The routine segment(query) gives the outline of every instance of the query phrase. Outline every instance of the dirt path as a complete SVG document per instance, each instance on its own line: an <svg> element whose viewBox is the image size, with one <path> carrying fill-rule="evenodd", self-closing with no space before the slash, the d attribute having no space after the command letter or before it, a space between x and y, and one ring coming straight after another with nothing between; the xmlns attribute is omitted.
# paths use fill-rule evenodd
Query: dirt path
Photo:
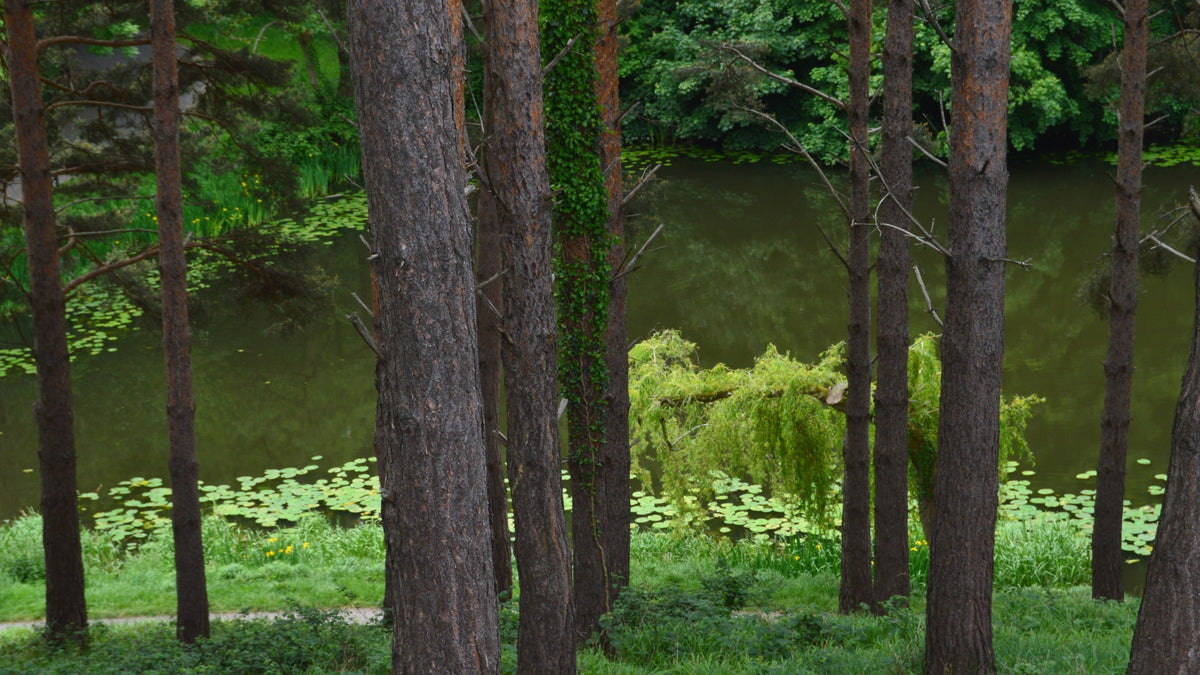
<svg viewBox="0 0 1200 675"><path fill-rule="evenodd" d="M350 622L364 624L378 619L381 615L381 610L377 608L338 608L336 611ZM89 622L93 624L122 625L143 622L169 622L174 620L174 615L162 615L158 616L142 616L93 619ZM228 612L211 614L212 620L227 621L241 619L271 619L283 617L289 612L258 612L240 613ZM44 625L44 620L40 621L10 622L0 622L0 632L18 628L37 628Z"/></svg>

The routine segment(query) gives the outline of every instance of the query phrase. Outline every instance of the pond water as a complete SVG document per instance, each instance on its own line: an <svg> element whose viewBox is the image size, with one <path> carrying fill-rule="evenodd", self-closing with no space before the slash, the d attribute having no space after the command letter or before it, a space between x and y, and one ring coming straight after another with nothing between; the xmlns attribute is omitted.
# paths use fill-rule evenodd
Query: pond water
<svg viewBox="0 0 1200 675"><path fill-rule="evenodd" d="M840 218L810 170L796 165L711 163L677 158L634 206L642 215L630 225L637 244L661 221L668 224L630 279L629 320L631 340L658 328L676 328L699 345L702 363L745 367L771 343L807 361L846 335L846 275L819 237L818 223L835 236L843 231ZM318 259L336 283L331 303L302 330L280 333L267 330L276 319L266 307L238 304L217 286L201 291L194 322L194 364L201 479L209 483L226 483L273 468L303 465L316 454L327 467L372 454L374 396L372 356L343 316L357 308L349 293L370 293L364 251L356 236L345 235L317 248ZM1113 217L1112 186L1106 165L1013 164L1009 196L1009 249L1012 259L1030 259L1030 269L1009 268L1004 391L1046 397L1029 426L1028 438L1036 456L1034 486L1076 492L1088 486L1074 475L1095 467L1107 325L1074 297L1080 280L1109 246ZM152 321L145 320L112 344L116 351L81 357L73 364L80 490L104 490L132 476L166 476L166 432L160 335ZM1190 270L1180 265L1165 277L1145 280L1139 311L1128 495L1136 504L1150 500L1146 488L1166 469L1171 421L1188 346L1193 303ZM31 409L35 394L34 377L11 374L0 381L0 520L37 504L36 435ZM1188 183L1200 183L1200 169L1178 168L1147 170L1143 212L1146 223L1183 199ZM919 174L918 215L944 233L947 189L944 178L929 171ZM917 258L935 305L941 312L943 268L932 252L919 252ZM914 280L910 288L913 334L936 330Z"/></svg>

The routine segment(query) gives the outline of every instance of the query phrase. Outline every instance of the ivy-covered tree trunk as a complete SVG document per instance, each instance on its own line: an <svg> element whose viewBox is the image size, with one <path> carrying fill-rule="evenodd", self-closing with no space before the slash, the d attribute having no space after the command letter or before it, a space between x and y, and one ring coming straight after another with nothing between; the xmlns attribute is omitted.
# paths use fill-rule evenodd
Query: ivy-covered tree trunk
<svg viewBox="0 0 1200 675"><path fill-rule="evenodd" d="M209 635L209 614L201 530L201 514L198 484L198 464L194 428L195 405L192 389L186 272L187 267L183 242L181 175L179 144L179 89L177 72L174 11L170 0L151 0L150 9L154 80L154 128L156 180L156 207L159 235L164 351L166 363L166 381L169 457L169 469L172 491L172 521L177 602L177 637L188 644Z"/></svg>
<svg viewBox="0 0 1200 675"><path fill-rule="evenodd" d="M386 459L381 468L382 513L388 548L387 569L398 585L392 610L394 629L392 670L396 673L500 672L498 610L493 577L477 363L470 225L456 116L453 52L457 49L445 0L354 0L348 4L349 43L355 66L355 93L374 252L372 268L378 282L380 362L377 371L377 446Z"/></svg>
<svg viewBox="0 0 1200 675"><path fill-rule="evenodd" d="M42 536L46 571L46 623L52 638L61 638L87 630L87 616L77 500L76 461L68 345L66 334L65 301L62 287L43 104L39 80L38 51L32 2L28 0L5 0L6 58L9 82L12 92L15 129L21 178L26 256L29 272L38 396L34 408L38 428L41 493Z"/></svg>
<svg viewBox="0 0 1200 675"><path fill-rule="evenodd" d="M949 168L950 204L946 266L947 288L946 316L941 347L943 365L934 504L934 528L928 586L925 672L931 675L996 672L991 621L995 527L997 507L1001 372L1004 343L1004 324L1007 113L1012 5L1008 0L961 0L958 4L952 63L953 119Z"/></svg>
<svg viewBox="0 0 1200 675"><path fill-rule="evenodd" d="M499 318L503 313L502 293L504 286L502 270L497 201L490 180L478 192L476 235L476 282L484 285L479 291L476 303L481 391L483 407L483 436L487 465L488 497L492 535L493 562L497 593L502 594L511 591L513 585L511 544L508 523L508 504L504 460L500 437L501 421L500 407L502 393L501 328ZM485 66L483 76L483 113L486 121L491 119L497 79L491 74L489 50L484 49ZM485 145L482 150L485 165L492 151ZM488 17L484 14L485 35L491 33ZM483 133L491 131L489 122Z"/></svg>
<svg viewBox="0 0 1200 675"><path fill-rule="evenodd" d="M1111 283L1109 291L1109 333L1108 354L1105 366L1105 392L1101 423L1102 435L1097 474L1095 513L1092 541L1092 596L1098 599L1124 600L1121 547L1126 455L1130 417L1135 324L1138 286L1138 254L1140 219L1141 175L1147 56L1147 0L1126 0L1125 5L1116 199L1116 220L1111 259Z"/></svg>
<svg viewBox="0 0 1200 675"><path fill-rule="evenodd" d="M600 140L603 129L597 102L594 50L578 46L594 44L597 27L595 0L551 0L542 5L543 54L547 61L564 54L546 76L547 161L552 185L562 191L555 203L555 225L558 254L556 278L560 335L560 383L568 404L569 467L571 479L575 598L581 639L588 637L595 625L583 623L599 617L611 599L608 569L612 561L605 547L605 438L607 431L606 397L609 384L606 335L610 306L610 251L608 199L600 158ZM574 38L575 48L564 49Z"/></svg>
<svg viewBox="0 0 1200 675"><path fill-rule="evenodd" d="M878 297L877 357L878 377L875 393L875 430L874 463L875 490L874 599L878 610L890 598L906 603L910 590L908 535L908 362L909 340L908 313L908 271L911 258L907 233L913 201L912 149L908 140L912 127L913 0L889 0L883 56L884 79L881 165L883 194L878 213L882 223L877 261Z"/></svg>
<svg viewBox="0 0 1200 675"><path fill-rule="evenodd" d="M609 290L608 322L605 336L608 379L605 395L605 435L596 477L600 508L597 519L600 527L598 548L583 547L583 555L598 555L592 566L602 575L599 581L589 586L593 590L602 590L604 594L580 600L581 607L586 602L586 614L580 608L577 623L581 637L598 631L600 617L611 610L620 591L630 580L630 470L628 352L626 321L626 278L616 273L625 257L625 216L623 207L618 56L617 9L615 0L597 0L599 27L595 50L597 74L596 88L603 126L599 141L600 163L603 170L609 216L607 227L610 244L607 264L613 275Z"/></svg>
<svg viewBox="0 0 1200 675"><path fill-rule="evenodd" d="M847 262L850 298L847 352L848 381L844 457L841 578L839 596L839 612L848 614L872 602L870 498L870 402L871 396L869 190L868 158L869 148L868 126L871 20L870 0L850 0L848 20L850 58L848 114L850 139L850 220Z"/></svg>
<svg viewBox="0 0 1200 675"><path fill-rule="evenodd" d="M508 468L516 532L515 550L521 591L517 651L520 673L574 673L576 669L570 550L563 503L557 409L557 353L552 274L552 238L549 183L545 163L542 98L542 65L540 56L537 0L483 0L489 30L486 45L489 92L487 124L487 173L496 201L503 268L509 271L505 281L503 326L507 339L501 343L508 405Z"/></svg>
<svg viewBox="0 0 1200 675"><path fill-rule="evenodd" d="M1127 672L1131 675L1182 675L1200 672L1200 579L1200 480L1200 264L1195 269L1196 310L1188 360L1175 413L1165 495L1132 643L1130 661ZM1190 195L1193 214L1200 220L1200 199L1193 190Z"/></svg>

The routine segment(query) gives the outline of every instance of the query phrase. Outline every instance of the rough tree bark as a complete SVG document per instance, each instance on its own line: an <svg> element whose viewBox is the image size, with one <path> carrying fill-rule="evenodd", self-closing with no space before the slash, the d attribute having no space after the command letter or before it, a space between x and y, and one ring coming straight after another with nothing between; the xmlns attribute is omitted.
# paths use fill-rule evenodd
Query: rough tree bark
<svg viewBox="0 0 1200 675"><path fill-rule="evenodd" d="M498 315L503 315L502 293L504 286L502 271L497 203L488 180L478 193L476 216L476 279L478 283L488 282L479 292L476 303L481 391L483 406L483 432L488 478L488 496L492 534L492 551L497 593L503 594L511 591L513 585L511 544L508 523L508 505L504 461L499 432L501 428L501 328ZM485 120L490 119L497 81L485 64L483 76L483 112ZM491 34L490 20L484 12L485 36ZM490 151L485 143L482 160L486 163ZM484 58L487 65L490 54L485 45ZM484 129L485 138L491 129L489 121Z"/></svg>
<svg viewBox="0 0 1200 675"><path fill-rule="evenodd" d="M1116 219L1111 258L1108 355L1105 365L1105 394L1101 421L1102 435L1098 463L1095 514L1092 542L1092 593L1094 598L1124 600L1121 545L1126 454L1130 417L1134 340L1138 285L1137 273L1140 220L1141 175L1147 53L1147 0L1126 0L1125 8L1116 200Z"/></svg>
<svg viewBox="0 0 1200 675"><path fill-rule="evenodd" d="M910 590L908 535L908 435L908 272L911 259L907 234L913 201L912 150L908 141L912 125L912 102L913 0L889 0L883 58L884 77L881 168L885 193L879 207L879 219L886 225L881 228L877 268L878 289L877 338L878 380L875 392L875 430L874 463L875 489L874 599L878 610L888 598L906 603Z"/></svg>
<svg viewBox="0 0 1200 675"><path fill-rule="evenodd" d="M1182 675L1200 672L1200 579L1200 480L1200 264L1194 271L1196 309L1188 361L1183 377L1174 420L1166 490L1132 643L1128 672L1132 675ZM1193 189L1190 193L1190 206L1195 217L1200 221L1200 198Z"/></svg>
<svg viewBox="0 0 1200 675"><path fill-rule="evenodd" d="M963 0L958 3L952 62L953 117L949 168L950 202L948 236L946 317L941 348L943 365L934 507L935 514L928 588L925 672L929 674L995 672L991 617L995 526L998 488L999 410L1004 335L1006 152L1006 131L1012 6L1010 0Z"/></svg>
<svg viewBox="0 0 1200 675"><path fill-rule="evenodd" d="M348 4L349 43L353 57L356 100L374 251L373 270L378 283L380 345L383 353L377 371L377 446L388 459L380 469L385 537L390 541L387 568L400 587L394 605L393 673L448 673L499 672L498 612L491 561L477 363L470 228L455 106L454 38L445 0L354 0Z"/></svg>
<svg viewBox="0 0 1200 675"><path fill-rule="evenodd" d="M600 630L599 617L611 610L617 596L629 579L630 525L628 355L626 324L626 282L624 276L615 273L623 262L625 218L622 205L620 112L617 65L618 45L616 4L614 0L598 0L597 5L598 33L594 50L597 74L596 90L603 126L599 140L599 155L606 190L609 216L607 228L611 241L607 264L615 274L609 288L608 322L605 337L608 378L604 395L604 438L599 450L599 463L594 474L597 503L594 515L598 530L597 535L577 528L574 533L577 632L582 639Z"/></svg>
<svg viewBox="0 0 1200 675"><path fill-rule="evenodd" d="M150 11L154 80L154 128L156 179L156 208L159 234L164 352L165 356L169 457L168 465L172 489L172 520L177 601L177 637L186 644L209 635L209 613L201 532L201 515L198 485L198 463L194 430L195 405L192 389L186 274L187 267L183 243L181 176L179 145L179 90L177 73L174 11L170 0L151 0Z"/></svg>
<svg viewBox="0 0 1200 675"><path fill-rule="evenodd" d="M609 427L608 317L612 308L610 303L612 242L609 228L608 196L600 156L603 125L597 102L596 51L579 46L594 44L598 25L596 0L557 0L543 4L543 44L548 61L562 56L546 76L547 152L552 185L562 192L555 202L555 228L559 251L556 272L560 349L560 379L563 395L568 401L568 431L574 553L574 591L580 640L590 636L596 619L611 602L610 584L614 552L606 551L606 478L617 466L606 466L606 437Z"/></svg>
<svg viewBox="0 0 1200 675"><path fill-rule="evenodd" d="M39 80L38 53L32 3L27 0L4 0L7 46L6 59L11 89L21 177L26 251L29 274L38 393L34 409L38 428L41 495L42 532L46 571L46 623L52 639L86 631L87 617L77 501L76 462L68 345L66 337L65 302L62 287L43 106Z"/></svg>
<svg viewBox="0 0 1200 675"><path fill-rule="evenodd" d="M507 460L516 532L515 551L521 590L517 651L519 673L574 673L576 669L570 550L563 503L557 412L557 352L552 273L552 238L549 183L545 163L542 97L542 66L539 45L537 0L483 0L489 31L485 47L489 82L487 175L496 198L502 268L509 270L503 290L505 311L502 321L506 338L501 344L508 404Z"/></svg>
<svg viewBox="0 0 1200 675"><path fill-rule="evenodd" d="M847 417L844 445L841 581L839 593L839 613L851 613L872 602L870 499L870 400L871 396L869 190L868 157L869 147L868 126L871 20L870 0L852 0L849 4L848 25L850 55L848 112L850 141L850 230L847 260L850 298L847 353Z"/></svg>

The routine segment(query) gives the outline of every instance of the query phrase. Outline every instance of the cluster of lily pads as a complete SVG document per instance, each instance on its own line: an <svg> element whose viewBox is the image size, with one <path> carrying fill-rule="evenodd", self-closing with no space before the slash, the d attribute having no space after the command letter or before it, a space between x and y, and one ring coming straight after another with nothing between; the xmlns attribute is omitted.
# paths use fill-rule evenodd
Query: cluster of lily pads
<svg viewBox="0 0 1200 675"><path fill-rule="evenodd" d="M776 153L757 152L748 150L721 150L713 148L686 146L650 146L646 147L627 147L622 149L622 161L626 170L639 172L658 163L669 167L674 159L683 157L710 162L721 162L737 164L768 162L775 164L789 164L808 161L802 157L793 153L780 152Z"/></svg>
<svg viewBox="0 0 1200 675"><path fill-rule="evenodd" d="M318 454L304 467L266 470L262 475L237 477L237 485L200 485L202 508L227 520L261 528L287 527L314 513L346 523L378 521L380 512L379 481L372 468L373 458L358 458L320 471ZM714 470L707 478L713 497L703 503L693 495L679 503L641 488L632 493L632 528L651 531L683 530L731 540L748 539L758 542L802 540L836 541L838 522L821 524L808 521L787 494L767 495L762 487ZM93 514L94 528L115 543L131 549L170 529L171 491L160 478L135 477L120 483L104 493L81 493L80 499L109 507ZM1029 479L1034 472L1027 470L1000 485L999 519L1003 520L1057 524L1072 528L1082 539L1091 533L1094 508L1094 489L1059 495L1049 488L1034 489ZM1123 546L1131 563L1150 554L1160 510L1158 505L1132 506L1127 500L1123 526ZM1077 475L1079 480L1092 480L1094 470ZM564 507L571 511L570 494L564 489ZM1015 472L1015 462L1007 467ZM1155 478L1165 482L1165 474Z"/></svg>

